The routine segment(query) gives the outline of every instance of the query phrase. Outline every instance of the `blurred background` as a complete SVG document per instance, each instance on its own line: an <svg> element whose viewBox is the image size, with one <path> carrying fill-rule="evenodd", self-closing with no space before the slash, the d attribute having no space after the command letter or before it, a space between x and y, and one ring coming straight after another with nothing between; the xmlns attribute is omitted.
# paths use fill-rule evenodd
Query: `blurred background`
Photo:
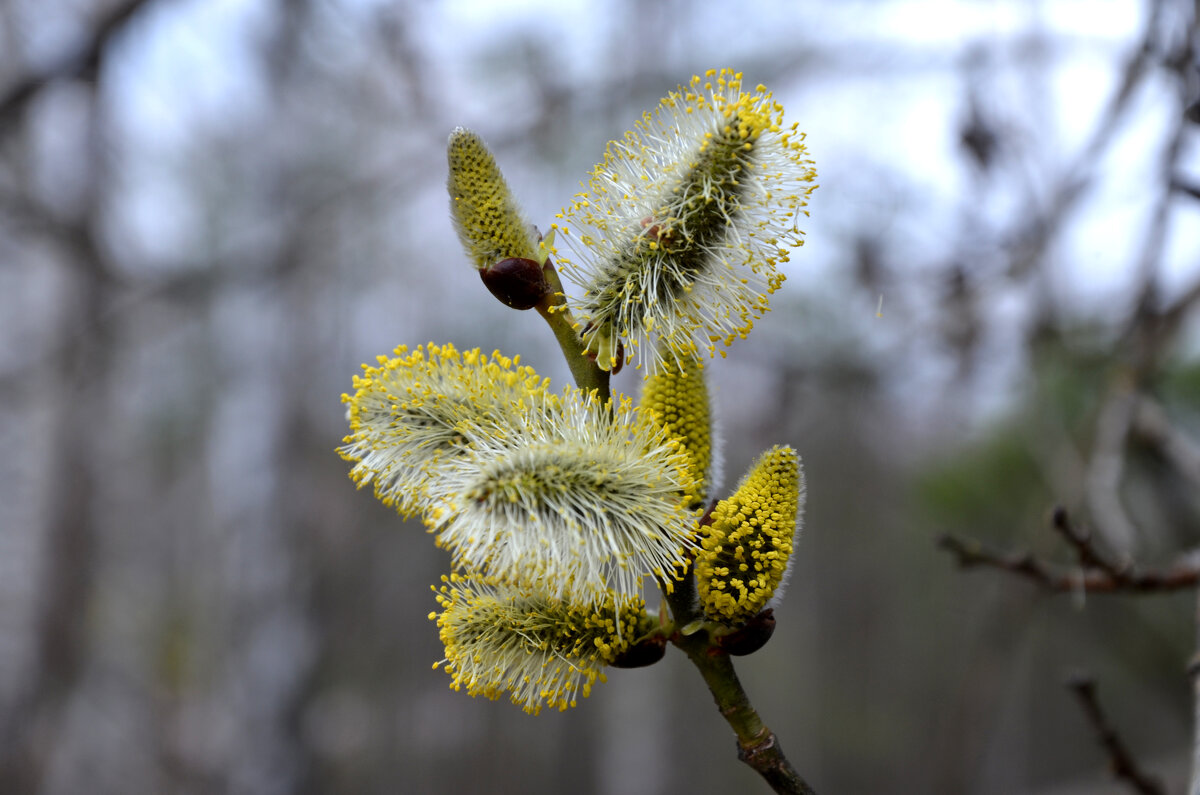
<svg viewBox="0 0 1200 795"><path fill-rule="evenodd" d="M961 571L935 541L945 531L1072 564L1048 517L1061 504L1117 556L1155 568L1200 545L1200 85L1195 4L1186 0L981 0L721 3L674 0L463 2L348 0L6 0L0 4L0 793L588 793L763 792L694 670L673 650L652 669L615 672L573 711L529 717L512 705L454 694L441 670L430 588L449 563L427 535L353 487L335 450L347 430L340 398L360 365L402 343L447 342L516 354L561 385L568 373L543 323L497 304L474 277L447 218L444 142L462 124L487 139L531 218L545 229L613 138L691 74L728 65L769 86L806 133L823 183L771 314L711 369L730 482L769 444L791 443L806 459L808 522L773 642L738 665L748 692L798 768L820 793L1118 793L1093 730L1062 681L1073 670L1091 671L1108 714L1144 766L1180 793L1189 779L1193 699L1185 668L1197 645L1195 592L1143 596L1051 595L1001 571ZM619 388L636 393L637 374L621 374Z"/></svg>

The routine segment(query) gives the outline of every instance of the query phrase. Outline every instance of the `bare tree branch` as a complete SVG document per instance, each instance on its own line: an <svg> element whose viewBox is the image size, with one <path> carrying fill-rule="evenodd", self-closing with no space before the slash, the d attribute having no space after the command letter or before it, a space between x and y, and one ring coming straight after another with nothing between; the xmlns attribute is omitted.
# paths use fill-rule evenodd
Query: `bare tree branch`
<svg viewBox="0 0 1200 795"><path fill-rule="evenodd" d="M1191 777L1188 789L1189 795L1200 795L1200 595L1198 595L1196 614L1196 651L1188 667L1188 673L1191 680L1193 692L1193 740Z"/></svg>
<svg viewBox="0 0 1200 795"><path fill-rule="evenodd" d="M1003 553L986 547L977 541L948 534L939 537L938 546L954 555L959 565L964 568L984 567L1007 571L1030 580L1047 590L1055 592L1126 593L1142 594L1170 592L1196 587L1200 582L1200 555L1195 551L1185 555L1163 569L1139 570L1131 566L1116 575L1103 568L1083 566L1078 568L1068 568L1045 561L1029 553Z"/></svg>
<svg viewBox="0 0 1200 795"><path fill-rule="evenodd" d="M1060 506L1053 511L1052 526L1075 550L1080 564L1086 567L1098 569L1106 573L1116 581L1125 581L1129 574L1130 567L1128 563L1117 563L1095 545L1091 533L1078 527L1073 523L1066 510Z"/></svg>
<svg viewBox="0 0 1200 795"><path fill-rule="evenodd" d="M1178 473L1191 483L1195 488L1200 489L1200 443L1173 425L1161 404L1147 396L1142 396L1139 402L1134 418L1132 430L1139 438L1156 448Z"/></svg>
<svg viewBox="0 0 1200 795"><path fill-rule="evenodd" d="M1130 549L1137 536L1136 527L1128 515L1121 499L1120 487L1125 471L1125 454L1128 436L1137 400L1136 387L1127 375L1119 374L1108 391L1097 419L1091 454L1088 459L1085 481L1085 493L1091 519L1098 524L1105 541L1124 550Z"/></svg>
<svg viewBox="0 0 1200 795"><path fill-rule="evenodd" d="M55 81L67 78L93 74L101 58L102 52L142 7L147 5L152 0L123 0L102 16L91 35L78 49L61 57L51 66L24 76L8 86L0 95L0 132L19 117L30 102L44 88Z"/></svg>
<svg viewBox="0 0 1200 795"><path fill-rule="evenodd" d="M1181 177L1174 177L1171 184L1171 189L1176 192L1196 199L1200 199L1200 185L1194 182Z"/></svg>
<svg viewBox="0 0 1200 795"><path fill-rule="evenodd" d="M1089 138L1079 150L1078 155L1066 168L1046 204L1046 211L1034 216L1014 230L1010 238L1013 252L1012 274L1021 277L1037 271L1043 256L1073 210L1088 193L1097 176L1101 156L1116 137L1122 119L1135 105L1133 100L1148 76L1152 75L1158 49L1164 0L1151 0L1141 38L1131 50L1121 74L1120 82L1110 96Z"/></svg>
<svg viewBox="0 0 1200 795"><path fill-rule="evenodd" d="M1067 685L1077 696L1089 723L1093 726L1100 742L1108 755L1111 771L1115 777L1126 782L1133 791L1147 795L1166 795L1166 789L1158 779L1144 772L1116 730L1109 721L1099 702L1094 679L1089 674L1076 674L1068 680Z"/></svg>

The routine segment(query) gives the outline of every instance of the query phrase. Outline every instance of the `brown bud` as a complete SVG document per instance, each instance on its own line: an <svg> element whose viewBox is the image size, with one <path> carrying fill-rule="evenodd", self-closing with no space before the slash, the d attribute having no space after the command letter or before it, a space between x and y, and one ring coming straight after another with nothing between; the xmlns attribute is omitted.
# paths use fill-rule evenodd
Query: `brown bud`
<svg viewBox="0 0 1200 795"><path fill-rule="evenodd" d="M665 654L666 638L662 636L651 636L634 645L617 657L611 665L618 668L636 668L648 666L656 663L663 658Z"/></svg>
<svg viewBox="0 0 1200 795"><path fill-rule="evenodd" d="M767 608L753 617L741 627L728 634L718 637L715 642L721 650L732 656L744 656L752 653L763 647L769 640L773 634L776 624L772 608Z"/></svg>
<svg viewBox="0 0 1200 795"><path fill-rule="evenodd" d="M542 265L531 259L519 258L507 258L479 271L483 283L496 298L509 307L520 310L525 310L535 307L550 291L550 287L545 277Z"/></svg>

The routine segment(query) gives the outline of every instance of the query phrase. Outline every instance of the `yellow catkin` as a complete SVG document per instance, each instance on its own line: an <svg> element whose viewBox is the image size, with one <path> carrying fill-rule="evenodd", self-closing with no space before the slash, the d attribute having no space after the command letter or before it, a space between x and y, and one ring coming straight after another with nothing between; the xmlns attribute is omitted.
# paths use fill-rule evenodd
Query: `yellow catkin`
<svg viewBox="0 0 1200 795"><path fill-rule="evenodd" d="M513 571L534 582L548 595L578 603L598 604L612 592L627 596L640 594L644 576L668 580L681 576L696 545L696 513L685 502L694 489L685 454L627 401L601 401L593 394L567 388L552 405L535 404L507 438L475 435L465 453L448 463L426 484L431 508L427 519L439 545L451 550L454 564L493 577L509 577Z"/></svg>
<svg viewBox="0 0 1200 795"><path fill-rule="evenodd" d="M791 447L775 446L759 457L731 497L718 503L713 512L711 525L706 528L695 563L696 580L702 609L709 619L733 626L739 625L763 610L784 581L798 528L804 496L804 483L798 454Z"/></svg>
<svg viewBox="0 0 1200 795"><path fill-rule="evenodd" d="M547 392L549 381L514 359L495 352L490 357L478 349L460 351L452 345L429 345L414 348L399 346L392 357L378 356L377 366L363 365L363 374L353 378L354 393L343 395L351 431L338 453L355 464L349 475L361 487L371 483L378 498L407 515L426 511L428 485L444 463L462 451L465 430L478 429L500 439L521 423L530 406L558 400Z"/></svg>
<svg viewBox="0 0 1200 795"><path fill-rule="evenodd" d="M693 357L682 357L668 361L644 380L640 406L644 413L672 439L679 443L687 458L690 475L697 485L693 507L703 504L712 485L712 469L713 457L710 406L706 383L700 363Z"/></svg>
<svg viewBox="0 0 1200 795"><path fill-rule="evenodd" d="M437 622L446 657L439 663L452 678L451 688L494 700L507 693L512 701L534 715L544 707L563 710L576 705L578 695L588 696L594 683L604 680L603 669L625 652L651 623L640 597L622 599L613 594L598 607L581 606L554 599L516 584L456 575L444 576L442 587L434 589L442 612L429 615Z"/></svg>
<svg viewBox="0 0 1200 795"><path fill-rule="evenodd" d="M448 180L452 218L460 239L476 269L484 269L504 259L516 257L536 260L538 256L537 240L506 183L494 159L478 135L461 127L453 131L448 140L449 175Z"/></svg>
<svg viewBox="0 0 1200 795"><path fill-rule="evenodd" d="M782 107L763 86L743 91L742 74L726 69L711 71L668 94L653 113L647 113L622 140L610 142L587 187L561 212L552 227L579 262L559 255L566 276L585 290L574 309L585 343L603 369L615 364L622 346L630 360L642 351L652 370L679 356L690 356L746 336L756 319L768 310L768 296L780 287L785 277L777 268L804 239L798 224L815 185L816 173L796 125L784 126Z"/></svg>

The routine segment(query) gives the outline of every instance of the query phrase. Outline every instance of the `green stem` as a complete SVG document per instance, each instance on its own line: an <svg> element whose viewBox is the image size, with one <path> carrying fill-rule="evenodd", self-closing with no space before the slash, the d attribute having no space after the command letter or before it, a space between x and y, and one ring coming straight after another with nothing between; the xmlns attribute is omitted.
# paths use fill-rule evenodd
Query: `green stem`
<svg viewBox="0 0 1200 795"><path fill-rule="evenodd" d="M784 754L775 735L761 720L740 683L729 655L715 645L707 629L701 629L687 636L676 631L671 638L672 643L684 651L703 677L721 713L736 735L739 759L757 771L777 793L792 795L816 795L814 791L792 766ZM685 627L702 617L694 607L696 603L694 578L689 574L683 581L674 583L674 590L666 596L677 627Z"/></svg>
<svg viewBox="0 0 1200 795"><path fill-rule="evenodd" d="M738 758L759 772L776 793L783 795L815 795L814 791L795 770L785 756L774 733L762 722L741 685L728 654L715 645L705 628L684 637L678 629L704 617L693 607L697 603L694 577L690 573L681 581L674 582L670 593L663 589L676 627L670 641L684 651L700 672L715 700L721 714L733 729L737 738ZM568 308L562 283L551 261L547 259L542 270L551 289L536 308L553 332L568 363L577 386L586 391L595 390L602 401L610 398L609 373L598 367L594 359L587 356Z"/></svg>
<svg viewBox="0 0 1200 795"><path fill-rule="evenodd" d="M547 260L542 270L551 289L535 308L550 327L562 350L577 386L585 391L596 391L600 400L608 400L611 396L609 382L610 374L597 366L594 359L585 356L583 343L575 329L575 323L568 308L562 283L551 260Z"/></svg>

